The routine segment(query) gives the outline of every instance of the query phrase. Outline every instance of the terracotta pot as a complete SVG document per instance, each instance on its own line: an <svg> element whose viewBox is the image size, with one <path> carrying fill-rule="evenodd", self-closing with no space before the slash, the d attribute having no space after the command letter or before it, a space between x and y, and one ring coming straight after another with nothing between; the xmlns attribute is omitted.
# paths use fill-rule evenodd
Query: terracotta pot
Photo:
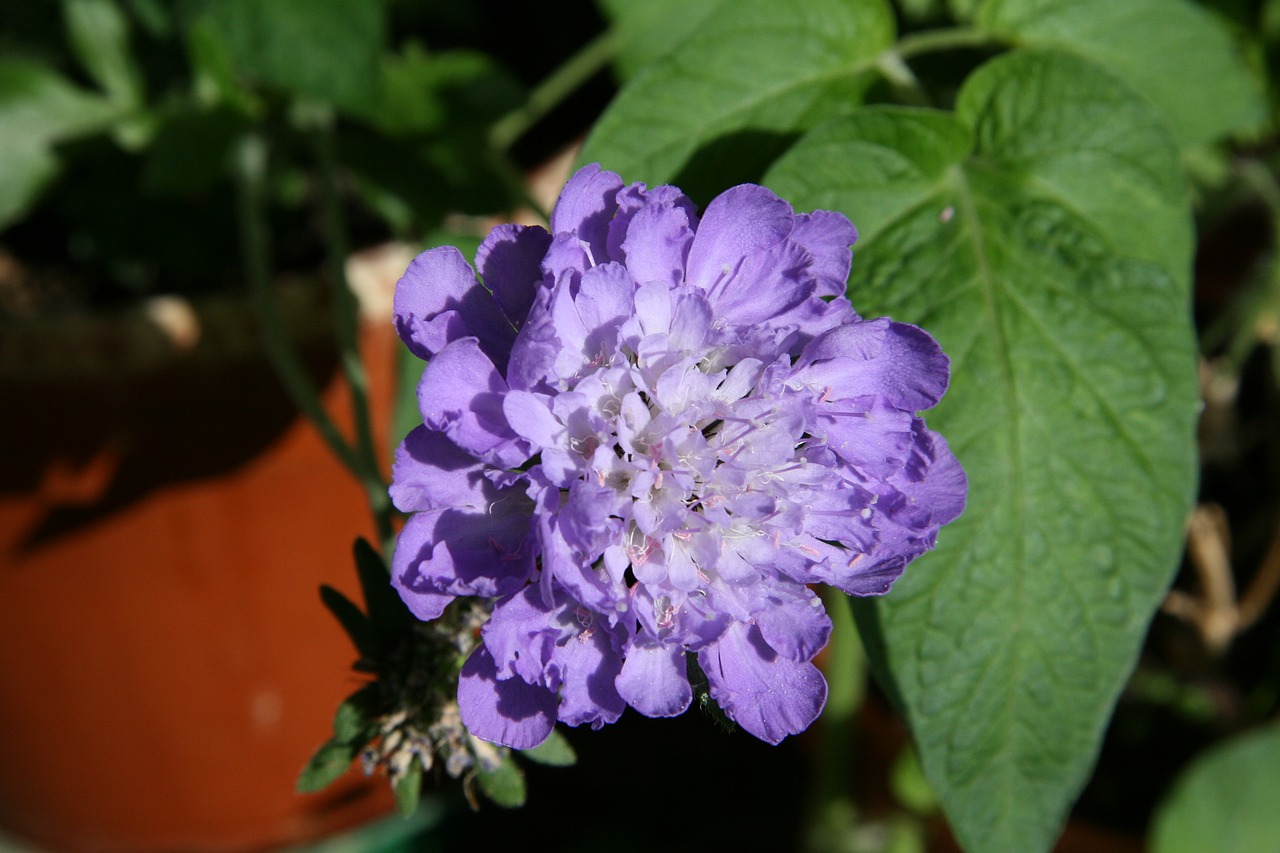
<svg viewBox="0 0 1280 853"><path fill-rule="evenodd" d="M291 406L259 352L246 308L219 304L195 317L198 344L180 334L183 320L149 310L110 318L0 327L0 444L5 450L0 485L0 826L43 847L69 851L253 850L306 841L387 811L386 781L350 774L323 795L297 796L293 783L312 751L329 736L332 711L355 684L349 668L356 653L317 595L324 582L359 600L351 556L353 539L373 531L360 489ZM335 358L309 333L324 324L323 311L300 290L290 316L308 332L301 337L332 412L346 412L346 388L332 377ZM391 339L388 328L367 341L379 411L388 409Z"/></svg>

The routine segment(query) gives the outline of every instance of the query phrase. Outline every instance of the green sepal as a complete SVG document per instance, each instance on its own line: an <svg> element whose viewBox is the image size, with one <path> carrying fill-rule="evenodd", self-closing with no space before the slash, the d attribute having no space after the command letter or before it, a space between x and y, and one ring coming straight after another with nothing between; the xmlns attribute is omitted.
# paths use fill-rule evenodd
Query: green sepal
<svg viewBox="0 0 1280 853"><path fill-rule="evenodd" d="M383 558L365 538L358 538L354 545L354 557L369 620L379 634L386 634L411 625L415 620L390 583L390 572Z"/></svg>
<svg viewBox="0 0 1280 853"><path fill-rule="evenodd" d="M519 753L523 757L533 762L545 765L562 767L575 765L577 761L576 753L565 737L557 730L553 730L547 740L537 746Z"/></svg>
<svg viewBox="0 0 1280 853"><path fill-rule="evenodd" d="M312 793L322 790L345 773L360 752L361 745L341 742L336 737L322 745L313 755L301 773L296 784L296 790L301 793Z"/></svg>
<svg viewBox="0 0 1280 853"><path fill-rule="evenodd" d="M526 798L526 788L523 773L509 755L505 760L489 771L479 767L476 772L476 779L484 793L497 805L507 808L517 808L524 805Z"/></svg>
<svg viewBox="0 0 1280 853"><path fill-rule="evenodd" d="M376 721L382 702L382 691L376 683L369 683L351 695L339 705L333 720L334 740L341 743L356 745L362 747L376 735Z"/></svg>
<svg viewBox="0 0 1280 853"><path fill-rule="evenodd" d="M405 773L394 784L394 796L398 812L404 817L411 817L417 809L420 800L423 774L420 760L415 757L411 762Z"/></svg>
<svg viewBox="0 0 1280 853"><path fill-rule="evenodd" d="M327 585L322 585L320 590L321 600L340 623L362 656L367 658L376 659L380 650L376 628L360 608L337 589Z"/></svg>

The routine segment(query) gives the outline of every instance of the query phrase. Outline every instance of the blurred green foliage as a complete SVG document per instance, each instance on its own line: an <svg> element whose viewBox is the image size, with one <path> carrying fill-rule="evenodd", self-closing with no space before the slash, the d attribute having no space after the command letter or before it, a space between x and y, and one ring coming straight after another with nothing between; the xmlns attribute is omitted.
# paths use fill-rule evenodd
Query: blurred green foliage
<svg viewBox="0 0 1280 853"><path fill-rule="evenodd" d="M489 142L489 127L525 102L529 89L557 59L544 45L576 46L603 26L588 2L575 3L567 24L500 1L460 4L396 0L66 0L60 3L0 4L0 243L24 265L75 267L74 300L96 304L158 292L190 293L241 286L234 217L234 152L247 135L262 137L269 150L270 213L277 267L305 271L316 267L325 247L314 222L319 193L311 137L321 125L335 134L351 228L360 243L393 237L419 242L451 213L491 215L512 209L525 200L520 175L532 162L586 130L591 115L523 140L510 152Z"/></svg>

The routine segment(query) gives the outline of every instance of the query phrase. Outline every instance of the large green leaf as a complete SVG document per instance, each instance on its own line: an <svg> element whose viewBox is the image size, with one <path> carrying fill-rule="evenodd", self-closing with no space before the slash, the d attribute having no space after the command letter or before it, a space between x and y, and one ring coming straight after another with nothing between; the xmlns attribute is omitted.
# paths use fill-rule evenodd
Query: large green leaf
<svg viewBox="0 0 1280 853"><path fill-rule="evenodd" d="M1235 131L1255 129L1266 119L1266 107L1260 86L1250 73L1224 25L1208 11L1189 0L986 0L979 13L979 25L999 36L1027 46L1050 46L1074 51L1105 66L1147 97L1164 115L1180 144L1190 145L1209 141Z"/></svg>
<svg viewBox="0 0 1280 853"><path fill-rule="evenodd" d="M658 183L670 180L701 150L704 157L691 172L692 179L711 182L709 170L732 180L756 168L756 175L799 132L858 103L878 56L893 43L893 17L884 0L809 0L801 4L784 4L771 0L739 0L721 3L702 19L694 34L640 72L624 87L590 134L579 160L599 163L630 181Z"/></svg>
<svg viewBox="0 0 1280 853"><path fill-rule="evenodd" d="M1160 806L1152 826L1151 849L1153 853L1198 853L1211 850L1226 853L1275 853L1280 847L1280 811L1276 807L1275 781L1280 765L1280 726L1272 725L1231 740L1200 757L1179 779L1167 800Z"/></svg>
<svg viewBox="0 0 1280 853"><path fill-rule="evenodd" d="M859 311L922 324L952 357L953 387L927 421L947 437L970 477L970 497L964 516L941 533L938 550L912 565L888 597L855 608L878 672L903 705L925 770L966 850L1003 852L1047 850L1091 768L1113 704L1135 660L1145 629L1175 567L1193 487L1194 359L1188 305L1189 213L1174 146L1156 113L1136 94L1096 66L1066 53L1013 52L975 71L961 92L956 114L872 107L807 134L767 175L768 184L801 207L844 210L861 229L849 294Z"/></svg>
<svg viewBox="0 0 1280 853"><path fill-rule="evenodd" d="M726 0L646 0L642 3L631 0L597 0L597 4L610 20L617 42L614 68L623 79L629 78L649 63L670 52L686 38L700 29L704 19L714 12L717 6L725 4Z"/></svg>

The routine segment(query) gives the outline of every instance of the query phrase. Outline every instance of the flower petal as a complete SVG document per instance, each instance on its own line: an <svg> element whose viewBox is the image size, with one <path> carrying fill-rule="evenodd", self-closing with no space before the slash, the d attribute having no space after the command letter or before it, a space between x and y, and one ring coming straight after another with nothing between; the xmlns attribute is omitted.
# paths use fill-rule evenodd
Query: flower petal
<svg viewBox="0 0 1280 853"><path fill-rule="evenodd" d="M692 230L697 227L698 220L696 207L690 199L676 187L663 185L647 191L644 183L635 183L624 188L615 196L619 208L610 223L607 248L610 260L624 262L628 252L622 247L628 237L632 220L643 209L653 207L680 210L684 215L684 221Z"/></svg>
<svg viewBox="0 0 1280 853"><path fill-rule="evenodd" d="M777 582L753 603L753 618L765 642L780 655L795 661L809 661L827 644L832 625L818 596L801 584L790 585Z"/></svg>
<svg viewBox="0 0 1280 853"><path fill-rule="evenodd" d="M394 298L395 323L398 333L410 351L420 358L427 359L439 352L450 342L464 336L476 336L486 353L495 364L505 365L515 336L514 328L506 319L492 296L477 280L473 271L456 248L449 246L430 250L417 256L397 283Z"/></svg>
<svg viewBox="0 0 1280 853"><path fill-rule="evenodd" d="M586 243L596 264L607 260L607 241L609 225L617 209L616 196L623 186L622 180L614 173L603 170L599 164L590 164L578 170L568 181L562 191L552 212L550 222L553 234L575 233L578 239Z"/></svg>
<svg viewBox="0 0 1280 853"><path fill-rule="evenodd" d="M820 672L810 662L797 662L781 656L766 643L757 627L736 621L714 644L699 652L699 662L708 678L711 696L732 719L753 735L771 744L777 744L788 736L805 730L819 715L826 699L827 685Z"/></svg>
<svg viewBox="0 0 1280 853"><path fill-rule="evenodd" d="M563 444L566 432L564 427L551 411L543 397L527 391L513 390L503 396L503 412L511 428L519 435L532 442L536 449L556 448Z"/></svg>
<svg viewBox="0 0 1280 853"><path fill-rule="evenodd" d="M510 594L522 588L531 578L534 568L533 544L530 540L530 503L514 489L508 490L503 500L487 508L462 509L448 508L416 513L409 519L397 542L392 562L392 582L413 612L435 612L426 619L437 617L447 602L442 596L472 595L494 597Z"/></svg>
<svg viewBox="0 0 1280 853"><path fill-rule="evenodd" d="M931 513L930 522L936 525L945 525L956 519L964 509L968 491L967 476L944 438L940 434L924 429L922 421L918 421L919 437L917 452L919 456L927 465L927 470L919 481L898 485L914 505L928 507Z"/></svg>
<svg viewBox="0 0 1280 853"><path fill-rule="evenodd" d="M931 408L940 400L948 385L949 361L933 338L918 327L882 318L838 327L815 338L805 349L793 378L814 387L831 389L827 397L836 400L854 400L865 395L878 395L894 407L913 412Z"/></svg>
<svg viewBox="0 0 1280 853"><path fill-rule="evenodd" d="M529 684L518 678L498 679L494 661L483 645L476 648L462 668L458 688L458 701L462 722L476 737L515 749L529 749L545 741L554 727L556 710L559 700L554 693L540 686Z"/></svg>
<svg viewBox="0 0 1280 853"><path fill-rule="evenodd" d="M511 429L503 412L502 398L509 388L475 338L464 338L451 343L426 365L418 390L419 403L425 426L446 433L453 442L482 460L501 467L515 467L530 456L528 444Z"/></svg>
<svg viewBox="0 0 1280 853"><path fill-rule="evenodd" d="M843 214L831 211L816 211L810 214L795 215L795 224L789 238L807 249L813 259L810 271L817 281L817 296L844 296L852 261L851 247L857 239L857 230Z"/></svg>
<svg viewBox="0 0 1280 853"><path fill-rule="evenodd" d="M716 316L723 323L749 327L776 321L786 322L784 316L807 300L815 291L815 283L807 271L812 259L806 250L796 243L783 242L745 257L732 271L718 277L706 291L708 300Z"/></svg>
<svg viewBox="0 0 1280 853"><path fill-rule="evenodd" d="M718 280L736 270L745 258L774 246L784 240L792 230L794 217L791 206L764 187L747 184L729 189L715 198L706 208L689 252L686 282L709 291Z"/></svg>
<svg viewBox="0 0 1280 853"><path fill-rule="evenodd" d="M543 283L542 261L550 245L551 237L543 227L503 224L495 227L480 245L476 255L476 267L494 298L510 323L518 330L527 316L537 290Z"/></svg>
<svg viewBox="0 0 1280 853"><path fill-rule="evenodd" d="M692 697L692 690L687 678L684 652L677 646L667 646L652 642L635 642L631 646L616 681L617 690L628 705L649 717L669 717L681 714L689 707Z"/></svg>
<svg viewBox="0 0 1280 853"><path fill-rule="evenodd" d="M556 647L553 656L554 665L559 669L562 681L557 719L573 727L587 722L597 729L603 724L616 722L625 710L626 704L617 689L616 682L623 664L611 642L611 633L601 625L587 628Z"/></svg>
<svg viewBox="0 0 1280 853"><path fill-rule="evenodd" d="M469 453L460 448L443 434L421 425L411 431L396 451L392 472L393 481L389 491L395 507L404 513L454 506L483 506L487 501L483 466Z"/></svg>
<svg viewBox="0 0 1280 853"><path fill-rule="evenodd" d="M668 204L647 206L638 211L631 221L621 248L625 254L627 269L637 283L662 282L672 287L683 283L686 263L694 237L687 213L681 208Z"/></svg>

